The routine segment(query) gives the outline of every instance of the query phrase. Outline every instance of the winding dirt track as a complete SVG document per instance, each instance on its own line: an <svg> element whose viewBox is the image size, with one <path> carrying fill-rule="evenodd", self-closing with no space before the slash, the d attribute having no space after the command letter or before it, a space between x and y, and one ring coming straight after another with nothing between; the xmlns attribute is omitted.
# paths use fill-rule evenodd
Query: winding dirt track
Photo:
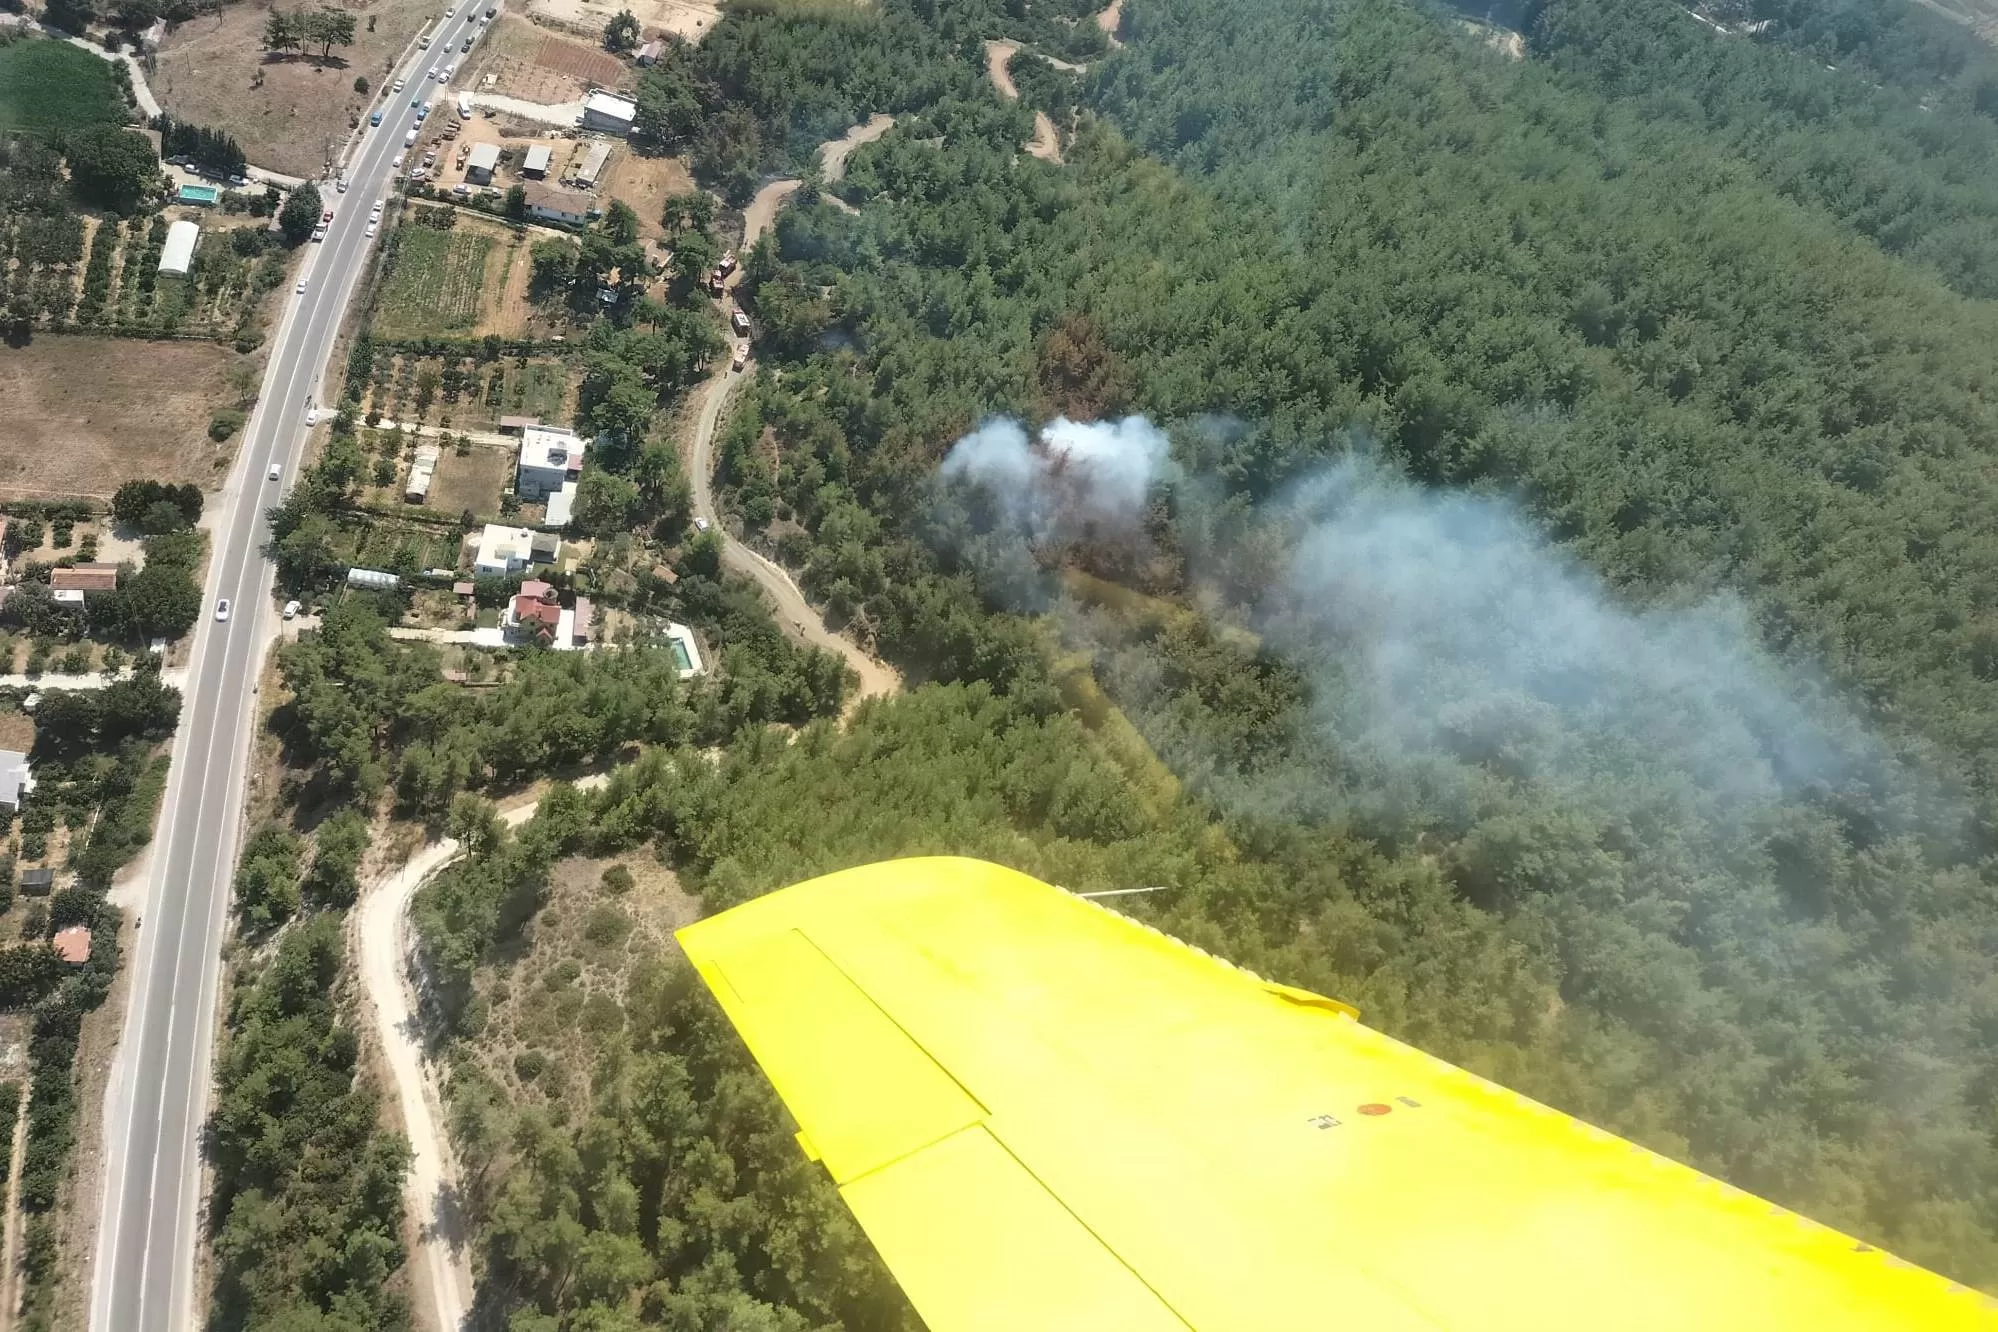
<svg viewBox="0 0 1998 1332"><path fill-rule="evenodd" d="M355 914L354 937L361 983L393 1084L413 1159L406 1192L418 1236L413 1265L420 1317L427 1311L432 1332L458 1332L474 1303L468 1227L458 1208L457 1170L447 1134L442 1129L444 1110L441 1070L427 1055L414 980L418 961L407 915L416 889L457 858L463 847L449 837L428 844L399 867L364 889ZM502 820L515 828L533 816L537 801L502 812ZM585 790L601 786L608 778L600 773L574 783Z"/></svg>
<svg viewBox="0 0 1998 1332"><path fill-rule="evenodd" d="M989 78L1007 101L1018 101L1018 92L1010 72L1010 63L1021 48L1018 43L1004 40L988 40L985 45ZM1026 153L1041 160L1058 163L1062 161L1058 137L1053 122L1044 112L1035 111L1034 135L1025 147ZM1073 72L1082 72L1087 66L1076 65L1043 56L1055 67Z"/></svg>

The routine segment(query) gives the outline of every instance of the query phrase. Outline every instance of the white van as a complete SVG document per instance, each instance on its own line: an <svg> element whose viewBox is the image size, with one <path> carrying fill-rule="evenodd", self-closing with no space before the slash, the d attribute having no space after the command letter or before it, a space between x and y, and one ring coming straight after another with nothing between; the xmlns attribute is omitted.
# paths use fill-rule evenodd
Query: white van
<svg viewBox="0 0 1998 1332"><path fill-rule="evenodd" d="M405 139L405 147L413 146L417 139L419 134L419 128L412 127L407 133Z"/></svg>

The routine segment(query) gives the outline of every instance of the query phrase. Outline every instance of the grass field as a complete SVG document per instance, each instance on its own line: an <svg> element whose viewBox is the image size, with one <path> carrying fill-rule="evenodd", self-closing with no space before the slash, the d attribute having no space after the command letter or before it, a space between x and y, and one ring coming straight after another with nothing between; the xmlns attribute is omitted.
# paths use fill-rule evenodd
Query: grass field
<svg viewBox="0 0 1998 1332"><path fill-rule="evenodd" d="M52 130L99 122L124 123L129 117L127 105L110 63L66 43L40 37L22 37L0 44L0 129Z"/></svg>
<svg viewBox="0 0 1998 1332"><path fill-rule="evenodd" d="M222 345L197 341L148 342L134 339L41 335L21 347L0 346L0 403L6 404L7 434L21 446L0 448L0 497L29 498L68 496L108 498L118 485L132 479L190 482L209 488L219 485L241 435L219 446L206 436L212 412L229 402L228 370L242 358Z"/></svg>
<svg viewBox="0 0 1998 1332"><path fill-rule="evenodd" d="M447 232L411 225L397 230L395 255L379 299L373 329L378 340L394 341L471 332L478 321L484 277L494 237L485 231L462 225Z"/></svg>
<svg viewBox="0 0 1998 1332"><path fill-rule="evenodd" d="M442 515L451 516L469 510L483 520L494 520L498 517L501 492L513 475L515 456L510 450L477 445L465 456L457 456L454 451L446 450L441 458L425 506Z"/></svg>

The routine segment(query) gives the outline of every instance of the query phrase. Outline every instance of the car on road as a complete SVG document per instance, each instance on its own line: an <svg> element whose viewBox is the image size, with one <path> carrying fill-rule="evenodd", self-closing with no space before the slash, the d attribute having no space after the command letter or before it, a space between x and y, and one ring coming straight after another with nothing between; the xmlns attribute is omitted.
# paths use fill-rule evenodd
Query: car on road
<svg viewBox="0 0 1998 1332"><path fill-rule="evenodd" d="M329 207L323 210L320 221L322 225L330 224L334 215L332 208Z"/></svg>
<svg viewBox="0 0 1998 1332"><path fill-rule="evenodd" d="M429 106L426 104L417 108L417 119L419 124L426 120L430 110Z"/></svg>
<svg viewBox="0 0 1998 1332"><path fill-rule="evenodd" d="M423 98L420 94L410 102L411 109L416 110L421 109L424 104Z"/></svg>
<svg viewBox="0 0 1998 1332"><path fill-rule="evenodd" d="M215 619L219 622L225 622L229 619L230 611L230 602L226 597L218 601L215 611Z"/></svg>
<svg viewBox="0 0 1998 1332"><path fill-rule="evenodd" d="M397 93L403 90L406 83L406 79L398 77L394 82L391 91Z"/></svg>
<svg viewBox="0 0 1998 1332"><path fill-rule="evenodd" d="M432 66L428 72L427 78L434 81L440 80L442 66Z"/></svg>
<svg viewBox="0 0 1998 1332"><path fill-rule="evenodd" d="M377 233L378 227L378 222L371 220L367 225L365 231L365 237L370 238L374 237Z"/></svg>
<svg viewBox="0 0 1998 1332"><path fill-rule="evenodd" d="M380 126L384 118L384 114L382 110L378 109L371 114L370 123L371 126Z"/></svg>
<svg viewBox="0 0 1998 1332"><path fill-rule="evenodd" d="M307 278L301 277L298 281L295 287L295 294L304 294L307 288Z"/></svg>
<svg viewBox="0 0 1998 1332"><path fill-rule="evenodd" d="M710 525L709 520L704 517L697 517L693 520L698 531L704 533L709 530Z"/></svg>
<svg viewBox="0 0 1998 1332"><path fill-rule="evenodd" d="M419 133L418 129L413 127L407 133L405 137L405 148L412 147L415 143Z"/></svg>
<svg viewBox="0 0 1998 1332"><path fill-rule="evenodd" d="M455 76L456 62L444 65L440 79L440 83L448 83Z"/></svg>
<svg viewBox="0 0 1998 1332"><path fill-rule="evenodd" d="M392 160L391 166L393 170L400 170L403 166L406 154L398 152Z"/></svg>
<svg viewBox="0 0 1998 1332"><path fill-rule="evenodd" d="M348 179L343 175L336 179L336 192L344 194L348 188Z"/></svg>
<svg viewBox="0 0 1998 1332"><path fill-rule="evenodd" d="M460 48L462 53L468 53L472 48L474 41L474 37L469 35L464 38Z"/></svg>
<svg viewBox="0 0 1998 1332"><path fill-rule="evenodd" d="M282 465L273 461L268 470L268 479L274 481L280 478Z"/></svg>
<svg viewBox="0 0 1998 1332"><path fill-rule="evenodd" d="M738 342L735 347L732 363L732 369L738 371L743 369L749 354L749 344L745 342Z"/></svg>

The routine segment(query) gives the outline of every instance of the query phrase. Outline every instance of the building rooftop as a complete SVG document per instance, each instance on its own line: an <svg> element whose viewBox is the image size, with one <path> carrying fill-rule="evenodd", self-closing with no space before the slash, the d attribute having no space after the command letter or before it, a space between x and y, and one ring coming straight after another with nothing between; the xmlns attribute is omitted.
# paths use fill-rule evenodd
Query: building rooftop
<svg viewBox="0 0 1998 1332"><path fill-rule="evenodd" d="M533 533L530 529L487 523L483 528L476 547L475 568L502 569L511 564L526 564L530 558Z"/></svg>
<svg viewBox="0 0 1998 1332"><path fill-rule="evenodd" d="M575 473L580 471L588 442L567 430L536 425L524 429L518 456L519 468Z"/></svg>
<svg viewBox="0 0 1998 1332"><path fill-rule="evenodd" d="M550 187L534 181L526 181L523 187L528 206L584 217L594 205L589 195Z"/></svg>
<svg viewBox="0 0 1998 1332"><path fill-rule="evenodd" d="M52 867L36 867L23 870L20 877L23 889L48 888L53 886L55 871Z"/></svg>
<svg viewBox="0 0 1998 1332"><path fill-rule="evenodd" d="M0 803L18 808L23 798L34 789L34 780L28 757L25 753L9 750L0 750Z"/></svg>
<svg viewBox="0 0 1998 1332"><path fill-rule="evenodd" d="M472 148L466 160L466 169L483 171L490 173L497 169L500 149L498 145L493 143L481 143Z"/></svg>
<svg viewBox="0 0 1998 1332"><path fill-rule="evenodd" d="M595 92L586 97L584 105L586 114L595 114L629 122L636 118L636 102L603 92Z"/></svg>
<svg viewBox="0 0 1998 1332"><path fill-rule="evenodd" d="M545 510L545 524L551 526L566 526L572 518L575 499L579 490L579 482L568 481L547 496Z"/></svg>
<svg viewBox="0 0 1998 1332"><path fill-rule="evenodd" d="M523 158L522 169L527 172L545 173L551 165L552 151L549 146L538 144L528 148Z"/></svg>
<svg viewBox="0 0 1998 1332"><path fill-rule="evenodd" d="M603 142L597 142L590 147L581 166L575 171L575 179L585 184L594 187L610 155L610 144Z"/></svg>

